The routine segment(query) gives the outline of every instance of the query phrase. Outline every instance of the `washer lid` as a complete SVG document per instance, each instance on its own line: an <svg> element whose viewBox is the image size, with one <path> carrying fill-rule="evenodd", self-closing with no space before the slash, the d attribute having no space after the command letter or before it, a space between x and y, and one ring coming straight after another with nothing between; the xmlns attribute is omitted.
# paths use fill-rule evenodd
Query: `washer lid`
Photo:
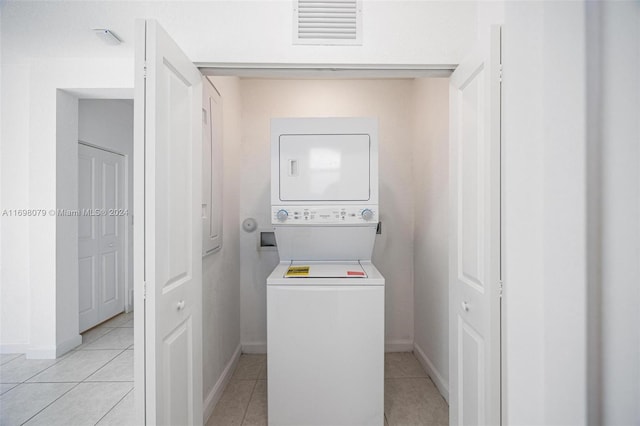
<svg viewBox="0 0 640 426"><path fill-rule="evenodd" d="M359 262L336 262L332 263L320 262L298 262L292 262L285 272L283 278L367 278L368 276Z"/></svg>

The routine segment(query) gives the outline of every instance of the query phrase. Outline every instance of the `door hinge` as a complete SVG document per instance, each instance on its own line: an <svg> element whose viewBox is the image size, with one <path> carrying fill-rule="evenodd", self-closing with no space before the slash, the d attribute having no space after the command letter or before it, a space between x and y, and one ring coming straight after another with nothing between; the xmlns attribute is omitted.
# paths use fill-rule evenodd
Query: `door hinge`
<svg viewBox="0 0 640 426"><path fill-rule="evenodd" d="M501 63L499 65L499 80L500 84L502 82L503 72L503 67Z"/></svg>
<svg viewBox="0 0 640 426"><path fill-rule="evenodd" d="M143 299L145 299L146 301L147 295L147 283L146 280L143 284Z"/></svg>
<svg viewBox="0 0 640 426"><path fill-rule="evenodd" d="M499 280L498 285L499 283L498 292L499 298L502 298L503 296L503 281L501 280Z"/></svg>
<svg viewBox="0 0 640 426"><path fill-rule="evenodd" d="M143 66L143 76L145 80L147 77L147 63L145 62Z"/></svg>

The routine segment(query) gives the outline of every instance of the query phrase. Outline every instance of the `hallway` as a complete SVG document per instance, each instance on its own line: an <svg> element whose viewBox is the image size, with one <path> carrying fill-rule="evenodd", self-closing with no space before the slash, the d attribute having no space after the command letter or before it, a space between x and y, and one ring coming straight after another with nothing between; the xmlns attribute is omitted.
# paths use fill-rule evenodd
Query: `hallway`
<svg viewBox="0 0 640 426"><path fill-rule="evenodd" d="M65 426L74 425L133 425L133 313L119 315L83 333L83 344L58 359L50 360L26 360L24 354L1 354L0 377L0 426L27 425Z"/></svg>

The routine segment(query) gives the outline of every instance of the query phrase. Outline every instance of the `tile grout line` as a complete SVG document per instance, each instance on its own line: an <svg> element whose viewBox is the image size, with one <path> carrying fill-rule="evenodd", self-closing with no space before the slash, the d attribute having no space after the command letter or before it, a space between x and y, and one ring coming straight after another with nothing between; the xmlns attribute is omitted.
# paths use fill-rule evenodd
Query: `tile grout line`
<svg viewBox="0 0 640 426"><path fill-rule="evenodd" d="M114 408L121 402L132 392L133 392L134 388L133 387L107 411L95 424L94 426L99 424L109 413L113 411Z"/></svg>
<svg viewBox="0 0 640 426"><path fill-rule="evenodd" d="M54 403L77 387L89 377L94 374L99 370L104 367L104 365L96 370L80 382L71 381L63 382L27 382L36 376L48 370L58 364L71 355L71 353L79 351L78 347L82 346L85 342L69 351L49 366L28 377L23 381L15 383L6 383L16 385L2 394L3 396L10 391L15 389L22 385L34 385L46 383L49 384L61 384L65 383L70 384L75 384L52 401L23 422L24 425ZM129 327L113 327L107 332L91 342L86 343L90 344L100 339L113 331L114 328L131 328ZM26 359L26 354L17 354L17 356L6 362L1 364L0 365L4 366L16 360L21 358L21 355L25 355L25 361ZM106 363L107 364L129 348L125 348L111 360ZM118 381L115 383L127 383L124 381ZM89 383L103 383L101 382L86 382Z"/></svg>
<svg viewBox="0 0 640 426"><path fill-rule="evenodd" d="M20 354L10 354L12 355L16 355L16 356L0 364L0 366L3 366L10 363L11 362L19 358L22 354L18 353Z"/></svg>
<svg viewBox="0 0 640 426"><path fill-rule="evenodd" d="M96 373L104 368L118 357L124 353L127 349L123 349L125 350L122 350L111 359L97 369L91 373L80 382L87 382L88 377L89 378ZM109 381L105 381L103 382L107 382ZM92 383L94 382L90 382L88 383Z"/></svg>
<svg viewBox="0 0 640 426"><path fill-rule="evenodd" d="M75 381L67 382L66 383L81 383L83 382L89 377L95 373L122 353L118 353L114 358L108 361L103 365L99 367L83 379L78 382ZM57 365L59 362L55 362L57 363L53 364L35 375L26 380L22 383L64 383L66 382L28 382L28 380L30 380L47 370L55 365ZM60 362L64 359L68 358L67 357L66 355L65 357L60 359ZM103 351L109 351L113 349L111 349L103 349Z"/></svg>
<svg viewBox="0 0 640 426"><path fill-rule="evenodd" d="M23 423L20 424L23 425L27 423L43 411L50 406L77 387L82 383L79 382L59 382L62 383L75 383L75 386L73 386L68 390L55 399L33 415L23 422Z"/></svg>
<svg viewBox="0 0 640 426"><path fill-rule="evenodd" d="M60 358L55 361L54 363L47 367L42 370L38 371L38 372L31 376L30 376L20 383L20 384L24 384L28 383L28 380L30 380L36 376L51 368L67 358L72 351L70 351ZM75 382L68 382L71 383L77 383ZM25 356L25 361L26 359L26 354Z"/></svg>
<svg viewBox="0 0 640 426"><path fill-rule="evenodd" d="M108 332L91 342L87 342L88 346L92 345L99 341L117 329L134 329L131 327L114 327L109 329L111 330ZM122 348L110 349L103 348L91 349L81 348L83 349L73 349L76 351L100 350L118 350L122 349ZM127 345L126 349L132 345ZM107 328L109 327L104 327Z"/></svg>
<svg viewBox="0 0 640 426"><path fill-rule="evenodd" d="M77 351L94 350L96 349L89 349L81 348L81 346L85 345L89 345L94 343L109 334L114 330L114 328L104 327L109 329L110 330L93 340L89 342L84 342L80 345L73 349L72 351Z"/></svg>
<svg viewBox="0 0 640 426"><path fill-rule="evenodd" d="M255 379L253 388L252 389L249 399L245 408L244 411L243 417L240 423L240 425L243 425L245 421L247 412L249 407L254 393L257 386L257 379Z"/></svg>

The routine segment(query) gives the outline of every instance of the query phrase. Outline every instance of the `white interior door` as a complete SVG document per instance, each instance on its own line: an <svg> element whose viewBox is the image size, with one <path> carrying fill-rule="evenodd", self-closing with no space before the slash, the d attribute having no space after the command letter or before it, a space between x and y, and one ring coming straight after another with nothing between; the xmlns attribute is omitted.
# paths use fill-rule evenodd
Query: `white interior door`
<svg viewBox="0 0 640 426"><path fill-rule="evenodd" d="M124 310L124 237L126 217L122 213L125 207L125 173L123 156L81 143L78 147L79 159L78 180L79 184L78 203L80 214L78 218L79 278L79 325L82 332L119 313Z"/></svg>
<svg viewBox="0 0 640 426"><path fill-rule="evenodd" d="M501 423L500 412L500 298L501 291L500 262L500 27L494 27L491 31L490 46L480 54L474 56L460 64L450 78L450 143L451 233L450 256L450 425L497 425Z"/></svg>
<svg viewBox="0 0 640 426"><path fill-rule="evenodd" d="M202 282L201 243L202 91L201 74L163 29L153 19L136 23L135 114L135 196L137 217L144 217L142 226L136 226L135 243L135 262L136 299L140 293L144 299L136 302L136 313L141 305L144 310L144 327L136 329L136 378L144 377L144 423L151 425L199 425L203 423L202 398L202 308L201 304Z"/></svg>

